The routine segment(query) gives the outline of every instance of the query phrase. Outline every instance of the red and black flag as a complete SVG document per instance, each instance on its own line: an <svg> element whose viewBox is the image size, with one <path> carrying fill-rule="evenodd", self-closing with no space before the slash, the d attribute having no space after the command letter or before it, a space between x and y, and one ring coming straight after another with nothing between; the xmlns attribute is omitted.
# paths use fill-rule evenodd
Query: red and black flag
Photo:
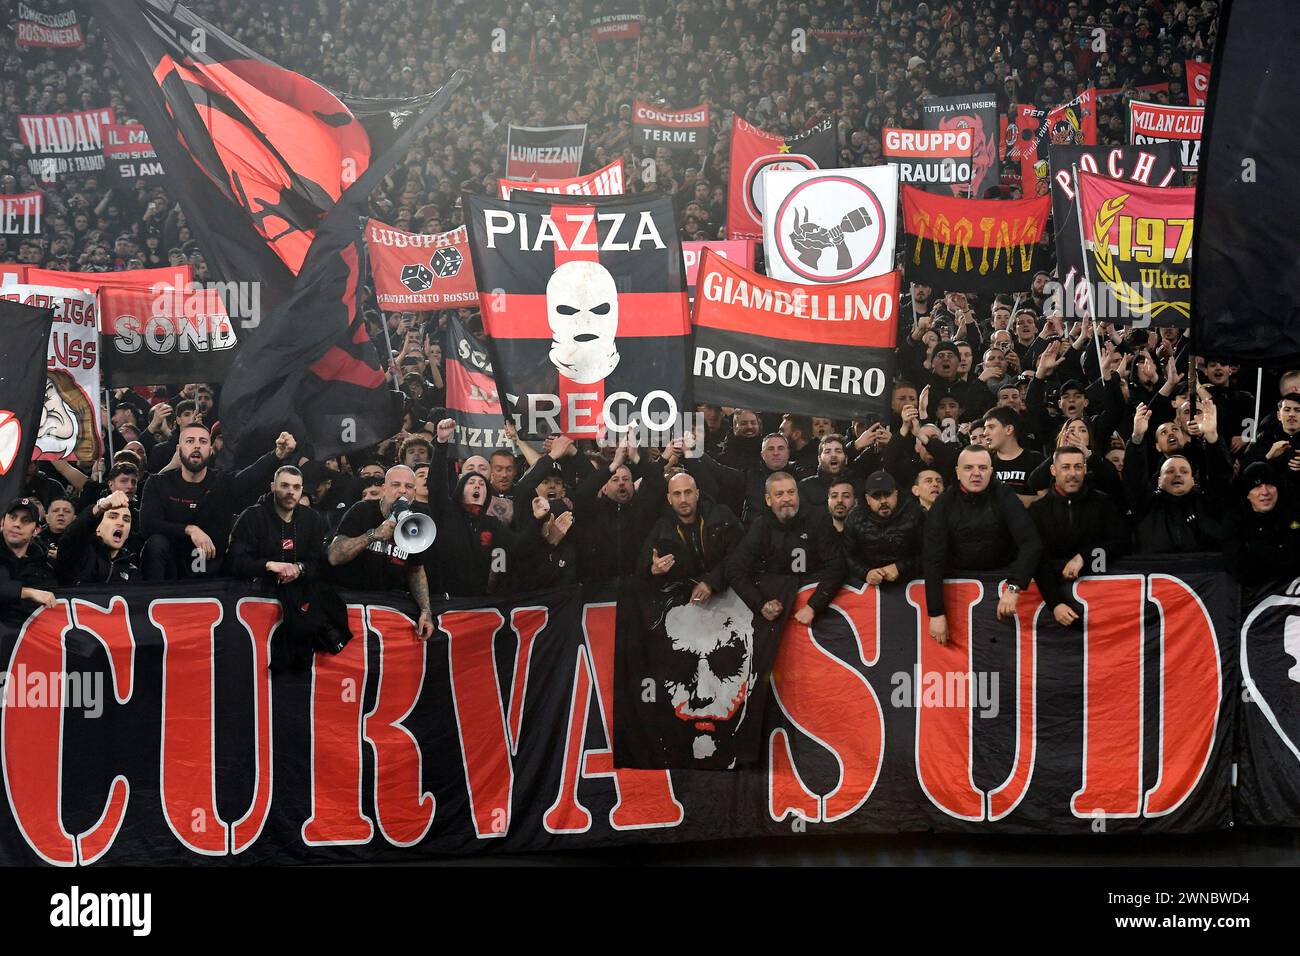
<svg viewBox="0 0 1300 956"><path fill-rule="evenodd" d="M730 165L727 207L727 239L763 239L763 174L769 170L804 170L837 168L838 164L834 121L832 117L823 118L800 133L788 136L772 133L751 125L735 114L731 124Z"/></svg>
<svg viewBox="0 0 1300 956"><path fill-rule="evenodd" d="M907 279L940 289L985 293L1022 291L1030 287L1034 273L1042 269L1047 257L1041 243L1051 206L1051 196L1009 201L952 198L929 194L914 187L902 186L906 245L905 271Z"/></svg>
<svg viewBox="0 0 1300 956"><path fill-rule="evenodd" d="M26 482L26 468L31 459L47 396L46 358L54 314L51 308L38 308L0 299L0 369L5 370L0 376L0 502L6 504L23 492Z"/></svg>
<svg viewBox="0 0 1300 956"><path fill-rule="evenodd" d="M509 444L504 431L504 420L491 362L484 345L470 334L456 316L452 314L448 323L446 366L446 409L448 417L455 420L457 427L451 439L453 457L464 459L476 454L483 455Z"/></svg>
<svg viewBox="0 0 1300 956"><path fill-rule="evenodd" d="M565 197L519 192L510 200L466 194L464 200L472 257L495 374L504 409L522 434L536 436L558 431L576 438L601 438L607 425L618 429L630 422L634 413L644 422L678 418L676 403L688 395L687 360L690 328L680 246L669 196Z"/></svg>

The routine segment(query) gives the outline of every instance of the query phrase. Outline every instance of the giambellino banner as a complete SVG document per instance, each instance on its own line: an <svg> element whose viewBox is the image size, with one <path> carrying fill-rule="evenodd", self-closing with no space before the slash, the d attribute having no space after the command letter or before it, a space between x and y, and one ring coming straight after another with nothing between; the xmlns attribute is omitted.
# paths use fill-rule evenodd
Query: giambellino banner
<svg viewBox="0 0 1300 956"><path fill-rule="evenodd" d="M705 150L709 147L710 111L708 103L680 110L674 110L635 100L633 110L633 144L645 147L663 147L673 150Z"/></svg>
<svg viewBox="0 0 1300 956"><path fill-rule="evenodd" d="M729 239L745 239L762 240L763 205L764 199L763 177L767 171L828 169L836 168L838 161L833 118L827 117L797 135L785 137L754 127L736 115L732 120L727 213L727 235Z"/></svg>
<svg viewBox="0 0 1300 956"><path fill-rule="evenodd" d="M883 155L887 161L898 168L898 180L900 184L918 186L930 192L952 195L954 186L969 186L973 173L972 161L974 134L971 128L941 130L917 130L885 127L882 134Z"/></svg>
<svg viewBox="0 0 1300 956"><path fill-rule="evenodd" d="M579 176L587 129L586 124L546 127L531 127L509 126L507 136L506 178L519 180L540 179L567 179Z"/></svg>
<svg viewBox="0 0 1300 956"><path fill-rule="evenodd" d="M698 277L694 313L695 340L692 368L696 400L719 405L843 418L857 418L888 412L887 385L893 378L900 279L897 272L861 281L831 285L794 285L759 275L705 249Z"/></svg>
<svg viewBox="0 0 1300 956"><path fill-rule="evenodd" d="M1134 100L1129 102L1129 138L1132 145L1140 145L1165 142L1176 142L1180 146L1183 170L1195 170L1199 165L1200 146L1205 108L1200 106L1175 106Z"/></svg>
<svg viewBox="0 0 1300 956"><path fill-rule="evenodd" d="M370 258L378 303L381 309L392 311L430 311L451 308L473 308L478 302L465 227L438 234L409 233L370 219L365 234L367 249Z"/></svg>

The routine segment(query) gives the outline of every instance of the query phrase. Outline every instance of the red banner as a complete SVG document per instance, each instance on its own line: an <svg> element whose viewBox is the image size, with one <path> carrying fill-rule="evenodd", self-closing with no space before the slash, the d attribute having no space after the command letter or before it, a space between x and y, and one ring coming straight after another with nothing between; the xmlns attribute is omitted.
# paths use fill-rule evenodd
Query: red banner
<svg viewBox="0 0 1300 956"><path fill-rule="evenodd" d="M126 270L113 272L76 272L27 267L25 271L25 277L19 280L34 285L56 286L87 291L93 293L105 286L147 289L157 286L187 285L193 280L192 266L187 264L180 266L167 266L149 269Z"/></svg>
<svg viewBox="0 0 1300 956"><path fill-rule="evenodd" d="M523 191L565 195L620 195L624 193L624 178L623 161L621 157L604 167L584 176L553 180L522 180L502 178L498 180L499 198L509 199L512 191Z"/></svg>
<svg viewBox="0 0 1300 956"><path fill-rule="evenodd" d="M693 304L697 279L704 249L709 249L719 256L737 264L747 270L753 270L755 243L750 240L707 240L682 242L686 281L689 299Z"/></svg>
<svg viewBox="0 0 1300 956"><path fill-rule="evenodd" d="M727 238L762 240L763 195L761 177L767 170L783 170L835 168L837 164L834 123L829 117L795 136L785 137L765 131L749 124L737 115L733 117L731 132L729 185L727 211Z"/></svg>
<svg viewBox="0 0 1300 956"><path fill-rule="evenodd" d="M17 236L41 234L44 192L34 191L29 193L0 195L0 235L12 235Z"/></svg>
<svg viewBox="0 0 1300 956"><path fill-rule="evenodd" d="M1193 106L1205 106L1208 94L1211 67L1209 63L1192 60L1185 61L1188 103Z"/></svg>
<svg viewBox="0 0 1300 956"><path fill-rule="evenodd" d="M1205 109L1200 106L1179 106L1145 102L1133 100L1129 104L1129 142L1135 146L1162 142L1179 142L1182 152L1182 162L1184 170L1195 170L1199 164L1199 151Z"/></svg>
<svg viewBox="0 0 1300 956"><path fill-rule="evenodd" d="M465 227L439 234L412 234L370 219L365 234L380 309L392 311L430 311L448 308L473 308L478 302Z"/></svg>
<svg viewBox="0 0 1300 956"><path fill-rule="evenodd" d="M163 176L162 166L142 124L109 124L104 127L104 139L103 152L110 177L113 181L158 178Z"/></svg>

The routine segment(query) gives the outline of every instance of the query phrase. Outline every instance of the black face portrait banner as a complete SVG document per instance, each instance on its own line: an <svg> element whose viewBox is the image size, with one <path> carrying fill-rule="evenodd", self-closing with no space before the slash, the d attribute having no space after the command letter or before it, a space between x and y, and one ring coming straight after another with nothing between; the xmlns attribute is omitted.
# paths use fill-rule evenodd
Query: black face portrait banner
<svg viewBox="0 0 1300 956"><path fill-rule="evenodd" d="M1225 574L1149 574L1081 579L1074 596L1086 606L1086 631L1060 631L1034 589L1023 593L1013 622L996 620L997 580L950 580L945 596L953 641L941 647L926 634L921 582L846 587L808 629L791 619L782 633L765 708L750 699L742 721L708 720L736 702L744 661L725 613L669 624L664 634L696 658L693 682L678 648L644 687L679 708L691 749L734 746L727 733L761 723L759 765L716 773L616 768L617 592L543 592L516 603L478 599L434 605L436 631L426 644L414 636L414 607L403 595L344 593L353 639L336 655L319 652L309 673L267 671L282 612L274 598L235 581L60 590L52 609L23 608L0 624L0 654L6 665L0 741L8 799L0 804L0 865L378 862L487 851L510 852L787 834L813 823L828 833L921 831L1078 834L1181 833L1228 827L1238 677L1236 665L1237 591Z"/></svg>
<svg viewBox="0 0 1300 956"><path fill-rule="evenodd" d="M950 131L969 129L972 133L972 174L968 183L950 183L948 195L987 198L991 190L996 190L999 178L998 158L999 144L999 113L996 95L988 92L955 96L926 98L923 107L923 124L925 130Z"/></svg>
<svg viewBox="0 0 1300 956"><path fill-rule="evenodd" d="M648 425L678 420L679 404L688 394L687 361L690 327L680 245L668 196L562 197L517 191L510 200L465 194L466 221L483 316L502 405L521 434L540 436L559 431L576 438L596 438L626 426L634 417Z"/></svg>

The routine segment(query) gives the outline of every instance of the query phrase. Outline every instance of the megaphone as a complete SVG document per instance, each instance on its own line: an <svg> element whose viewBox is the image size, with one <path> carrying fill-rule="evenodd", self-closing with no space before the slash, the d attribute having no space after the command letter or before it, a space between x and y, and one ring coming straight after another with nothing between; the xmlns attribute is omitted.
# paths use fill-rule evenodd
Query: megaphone
<svg viewBox="0 0 1300 956"><path fill-rule="evenodd" d="M400 497L394 502L390 516L396 523L393 543L411 555L422 552L432 545L436 537L436 524L430 516L414 510L406 499Z"/></svg>

